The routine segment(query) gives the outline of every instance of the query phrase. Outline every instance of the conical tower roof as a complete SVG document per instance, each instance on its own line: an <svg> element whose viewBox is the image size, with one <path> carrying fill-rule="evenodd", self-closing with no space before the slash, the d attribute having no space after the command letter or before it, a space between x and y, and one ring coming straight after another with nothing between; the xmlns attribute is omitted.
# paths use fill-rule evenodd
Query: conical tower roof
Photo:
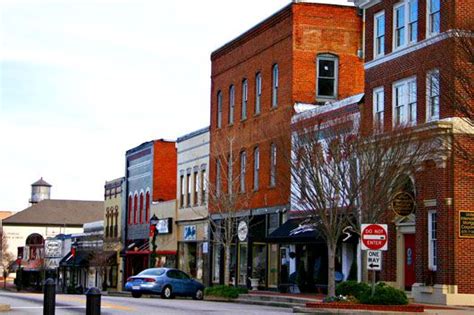
<svg viewBox="0 0 474 315"><path fill-rule="evenodd" d="M52 185L48 183L41 177L40 179L31 185L32 186L41 186L52 187Z"/></svg>

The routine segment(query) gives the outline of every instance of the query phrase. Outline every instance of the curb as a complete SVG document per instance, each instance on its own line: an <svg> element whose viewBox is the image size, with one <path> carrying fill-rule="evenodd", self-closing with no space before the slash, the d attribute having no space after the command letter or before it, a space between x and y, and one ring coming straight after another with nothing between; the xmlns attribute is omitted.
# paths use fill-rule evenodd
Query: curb
<svg viewBox="0 0 474 315"><path fill-rule="evenodd" d="M7 312L11 310L11 306L8 304L0 304L0 312Z"/></svg>
<svg viewBox="0 0 474 315"><path fill-rule="evenodd" d="M418 312L402 312L380 311L359 310L351 309L333 309L325 308L327 309L320 308L320 309L304 307L293 307L293 313L322 314L346 314L369 315L401 315L399 314L408 315L414 315L421 314Z"/></svg>

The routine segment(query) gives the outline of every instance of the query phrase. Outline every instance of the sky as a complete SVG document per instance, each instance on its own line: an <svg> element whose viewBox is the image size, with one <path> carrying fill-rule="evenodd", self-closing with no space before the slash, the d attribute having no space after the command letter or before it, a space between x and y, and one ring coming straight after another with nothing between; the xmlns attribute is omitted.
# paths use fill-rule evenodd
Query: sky
<svg viewBox="0 0 474 315"><path fill-rule="evenodd" d="M31 184L42 177L52 185L51 199L103 200L105 182L125 175L125 151L147 141L160 138L173 139L209 125L210 111L210 53L288 4L291 0L200 0L165 1L151 0L1 0L0 5L0 211L20 211L27 207L31 192ZM347 2L344 0L321 0L327 2Z"/></svg>

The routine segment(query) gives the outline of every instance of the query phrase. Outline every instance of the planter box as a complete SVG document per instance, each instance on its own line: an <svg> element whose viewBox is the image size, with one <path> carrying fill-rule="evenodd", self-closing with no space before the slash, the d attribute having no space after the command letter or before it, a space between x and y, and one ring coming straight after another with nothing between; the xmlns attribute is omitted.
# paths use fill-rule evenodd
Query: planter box
<svg viewBox="0 0 474 315"><path fill-rule="evenodd" d="M380 311L407 312L420 312L420 313L424 312L424 306L420 305L371 305L367 304L345 303L325 303L315 302L317 303L309 302L311 303L306 303L306 307L310 308L325 309L338 309L357 310Z"/></svg>

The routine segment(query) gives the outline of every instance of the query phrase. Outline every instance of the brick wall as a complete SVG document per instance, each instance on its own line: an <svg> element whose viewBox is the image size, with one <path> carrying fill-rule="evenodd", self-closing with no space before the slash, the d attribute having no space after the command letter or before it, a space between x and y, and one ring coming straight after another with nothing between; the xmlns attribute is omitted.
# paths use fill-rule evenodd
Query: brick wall
<svg viewBox="0 0 474 315"><path fill-rule="evenodd" d="M260 188L251 198L251 208L289 204L289 166L285 161L289 156L289 146L288 131L295 101L313 103L316 99L316 58L319 53L331 53L339 56L339 80L338 97L342 98L363 91L363 74L362 61L357 58L357 51L360 47L361 35L361 17L357 15L355 8L317 4L293 3L288 6L212 54L211 103L211 134L210 183L216 183L216 156L224 154L216 149L216 144L225 142L229 137L235 136L234 148L236 156L242 150L247 151L247 164L246 187L251 191L253 180L253 149L258 145L260 152ZM277 144L277 184L275 188L270 187L270 143ZM272 83L272 67L277 62L279 67L278 107L271 108ZM259 70L262 74L261 114L254 116L255 96L255 75ZM248 81L248 92L247 119L241 122L241 82L245 77ZM234 125L228 126L228 111L229 87L233 83L235 87L235 104ZM223 99L222 128L217 129L217 93L222 90ZM235 162L234 175L239 171L239 165Z"/></svg>
<svg viewBox="0 0 474 315"><path fill-rule="evenodd" d="M177 157L175 142L172 142L160 140L156 140L154 143L153 178L153 186L152 201L166 201L176 199L176 189Z"/></svg>

